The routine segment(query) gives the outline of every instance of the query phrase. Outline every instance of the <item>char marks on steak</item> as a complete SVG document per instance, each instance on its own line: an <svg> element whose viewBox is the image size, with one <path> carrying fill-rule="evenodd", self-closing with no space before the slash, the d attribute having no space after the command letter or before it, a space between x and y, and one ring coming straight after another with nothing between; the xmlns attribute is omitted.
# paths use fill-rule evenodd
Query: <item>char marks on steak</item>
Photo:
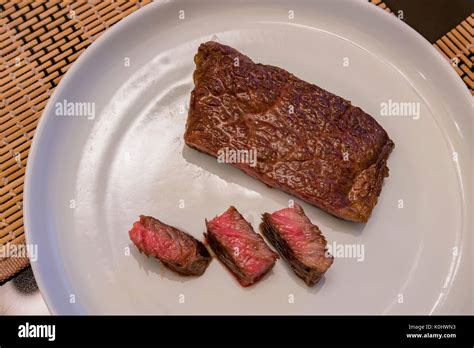
<svg viewBox="0 0 474 348"><path fill-rule="evenodd" d="M387 159L394 146L384 129L369 115L346 100L298 78L281 68L254 63L251 59L232 48L215 42L201 43L195 58L194 84L184 138L187 145L216 157L224 149L257 151L257 166L246 163L232 163L237 167L271 187L278 188L304 200L340 218L360 222L367 222L380 194L384 178L388 175Z"/></svg>
<svg viewBox="0 0 474 348"><path fill-rule="evenodd" d="M272 269L279 255L272 251L267 245L261 236L253 230L252 226L245 220L235 207L231 206L228 210L221 215L209 221L206 220L207 233L205 235L208 244L221 261L235 276L241 285L245 287L249 286L255 283L259 280Z"/></svg>
<svg viewBox="0 0 474 348"><path fill-rule="evenodd" d="M134 223L132 228L129 232L130 238L140 251L144 253L148 256L153 256L160 260L165 266L174 271L183 275L188 275L199 276L203 274L212 259L204 244L196 239L192 236L174 227L167 225L152 217L148 216L140 216L140 219Z"/></svg>
<svg viewBox="0 0 474 348"><path fill-rule="evenodd" d="M282 257L286 260L297 275L304 280L307 285L311 286L317 283L327 270L333 264L333 258L327 251L326 247L327 243L319 228L311 222L302 209L298 204L294 203L293 207L280 210L271 214L265 213L261 216L263 221L260 226L260 230L265 237L277 250Z"/></svg>

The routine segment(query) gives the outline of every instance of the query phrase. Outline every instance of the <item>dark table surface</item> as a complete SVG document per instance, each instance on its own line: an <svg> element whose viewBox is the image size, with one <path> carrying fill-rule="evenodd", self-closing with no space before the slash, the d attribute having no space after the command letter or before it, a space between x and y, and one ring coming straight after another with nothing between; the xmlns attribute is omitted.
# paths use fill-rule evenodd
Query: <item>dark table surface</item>
<svg viewBox="0 0 474 348"><path fill-rule="evenodd" d="M435 43L439 39L474 12L474 0L384 0L385 4L399 17L403 17L403 21L409 25L417 31L431 43Z"/></svg>

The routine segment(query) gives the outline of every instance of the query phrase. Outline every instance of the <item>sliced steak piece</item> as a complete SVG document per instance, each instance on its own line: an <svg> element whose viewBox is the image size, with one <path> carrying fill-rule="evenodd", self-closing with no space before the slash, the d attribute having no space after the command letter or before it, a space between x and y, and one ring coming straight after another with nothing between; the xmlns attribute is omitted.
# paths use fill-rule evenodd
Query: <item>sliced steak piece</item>
<svg viewBox="0 0 474 348"><path fill-rule="evenodd" d="M204 234L209 245L216 255L221 261L235 276L241 285L245 287L249 286L255 283L271 270L279 255L271 250L260 235L254 232L252 227L242 216L235 207L231 206L228 210L221 215L209 221L206 220L207 232Z"/></svg>
<svg viewBox="0 0 474 348"><path fill-rule="evenodd" d="M326 247L327 243L319 228L315 225L313 225L300 206L296 202L292 208L286 208L275 212L271 214L265 213L261 216L263 221L260 226L260 230L265 237L277 250L280 254L289 264L295 273L309 286L316 284L333 262L333 258L327 251Z"/></svg>
<svg viewBox="0 0 474 348"><path fill-rule="evenodd" d="M129 232L130 238L140 251L144 253L148 256L153 256L160 260L166 267L180 274L198 276L202 275L205 271L212 258L204 244L196 239L192 236L174 227L167 225L152 217L148 216L140 216L140 219L134 223L132 228Z"/></svg>
<svg viewBox="0 0 474 348"><path fill-rule="evenodd" d="M383 180L388 174L387 159L394 146L384 129L368 114L348 101L313 84L307 83L281 68L254 63L251 59L232 48L215 42L202 43L195 57L196 69L193 76L195 86L191 95L189 111L184 138L186 144L200 151L216 157L223 153L242 153L244 158L256 152L256 160L232 164L271 187L280 189L341 218L359 222L367 222L381 192Z"/></svg>

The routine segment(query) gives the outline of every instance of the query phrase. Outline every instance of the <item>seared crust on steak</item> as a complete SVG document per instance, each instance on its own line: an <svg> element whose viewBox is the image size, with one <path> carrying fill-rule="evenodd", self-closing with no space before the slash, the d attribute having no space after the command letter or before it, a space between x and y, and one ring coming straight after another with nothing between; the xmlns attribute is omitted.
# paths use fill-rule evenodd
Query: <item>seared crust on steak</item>
<svg viewBox="0 0 474 348"><path fill-rule="evenodd" d="M298 276L303 279L308 286L312 286L318 282L332 264L334 260L332 256L328 252L326 247L327 243L319 228L310 221L306 216L303 210L298 204L294 203L293 207L280 210L271 214L265 213L262 216L262 222L260 226L260 230L267 240L270 242Z"/></svg>
<svg viewBox="0 0 474 348"><path fill-rule="evenodd" d="M251 59L232 48L215 42L202 43L195 57L196 69L193 74L195 87L191 95L190 105L184 138L187 145L215 157L224 149L243 150L257 150L257 163L254 167L247 163L231 163L237 167L271 187L278 188L343 219L360 222L368 220L380 194L384 178L388 176L389 171L386 162L394 146L384 129L369 115L346 100L298 78L281 68L254 63Z"/></svg>

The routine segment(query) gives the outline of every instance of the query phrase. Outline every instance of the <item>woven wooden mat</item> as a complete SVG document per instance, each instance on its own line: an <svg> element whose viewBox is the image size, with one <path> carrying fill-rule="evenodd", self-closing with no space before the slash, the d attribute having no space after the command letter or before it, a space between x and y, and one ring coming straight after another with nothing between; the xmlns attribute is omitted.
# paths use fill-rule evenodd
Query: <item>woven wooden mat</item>
<svg viewBox="0 0 474 348"><path fill-rule="evenodd" d="M10 278L29 264L28 258L12 254L13 246L24 245L24 234L22 204L24 176L29 150L38 121L49 97L65 72L83 51L108 28L131 13L150 2L150 0L134 1L19 1L0 0L0 174L0 284ZM471 16L441 39L435 45L446 58L451 61L456 71L472 91L474 78L472 73L473 55L473 17ZM390 12L384 3L379 0L370 0L376 5Z"/></svg>
<svg viewBox="0 0 474 348"><path fill-rule="evenodd" d="M70 66L84 50L106 30L121 19L152 1L148 0L136 1L13 1L0 0L0 132L0 284L30 264L28 258L14 251L21 251L16 245L24 244L24 235L22 202L25 168L33 135L39 119L50 95Z"/></svg>

